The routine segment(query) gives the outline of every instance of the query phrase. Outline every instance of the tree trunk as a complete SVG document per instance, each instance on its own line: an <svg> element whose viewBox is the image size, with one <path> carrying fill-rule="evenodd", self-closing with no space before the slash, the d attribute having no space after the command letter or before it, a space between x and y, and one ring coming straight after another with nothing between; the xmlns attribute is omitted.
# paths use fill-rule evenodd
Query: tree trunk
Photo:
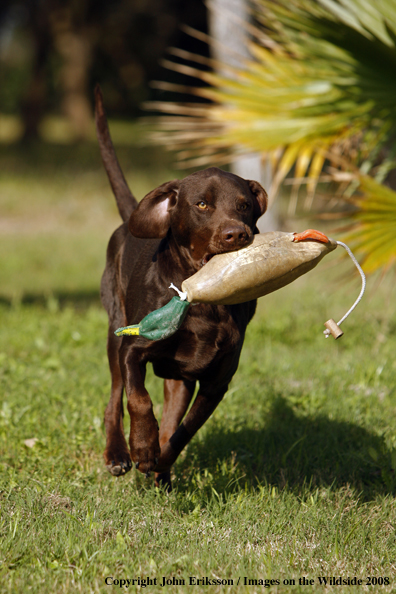
<svg viewBox="0 0 396 594"><path fill-rule="evenodd" d="M91 32L88 27L78 27L73 25L71 10L67 6L55 11L52 16L52 30L54 45L62 60L62 64L60 72L60 81L62 96L62 109L71 124L75 137L81 140L87 138L90 128L90 123L92 119L92 112L90 102L88 98L88 89L89 71L92 61L92 51Z"/></svg>
<svg viewBox="0 0 396 594"><path fill-rule="evenodd" d="M32 73L21 107L21 116L24 128L24 132L22 140L30 140L39 137L39 125L44 112L47 94L46 75L46 69L49 55L51 48L51 40L46 19L39 12L31 11L29 20L32 34L33 48Z"/></svg>

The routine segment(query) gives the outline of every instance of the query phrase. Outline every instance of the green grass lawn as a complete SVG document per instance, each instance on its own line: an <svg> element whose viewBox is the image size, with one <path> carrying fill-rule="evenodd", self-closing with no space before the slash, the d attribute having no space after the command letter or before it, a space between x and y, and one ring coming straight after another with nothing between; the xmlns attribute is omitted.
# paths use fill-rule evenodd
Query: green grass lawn
<svg viewBox="0 0 396 594"><path fill-rule="evenodd" d="M168 497L136 471L117 479L105 472L102 456L104 445L103 412L108 400L110 387L105 348L107 321L97 296L107 239L119 219L94 145L73 148L42 144L25 153L13 146L0 148L2 171L0 179L0 315L2 320L0 338L0 592L122 592L118 580L157 580L157 585L129 584L129 591L196 592L189 579L226 580L229 584L197 586L209 592L348 592L372 590L396 591L396 422L396 322L391 278L377 288L371 279L366 298L344 324L345 336L338 341L323 338L323 324L329 317L341 318L359 292L359 279L340 276L339 254L333 254L320 267L289 287L261 299L257 315L249 327L239 369L223 402L176 463L174 470L174 490ZM119 154L132 188L138 197L175 175L163 154L156 152L156 169L152 168L153 150L124 146ZM158 419L162 412L161 382L150 373L147 382ZM320 584L319 578L362 579L362 586ZM160 587L163 577L186 584ZM340 269L350 277L353 264L346 263ZM303 577L313 585L298 584ZM365 586L370 577L374 586Z"/></svg>

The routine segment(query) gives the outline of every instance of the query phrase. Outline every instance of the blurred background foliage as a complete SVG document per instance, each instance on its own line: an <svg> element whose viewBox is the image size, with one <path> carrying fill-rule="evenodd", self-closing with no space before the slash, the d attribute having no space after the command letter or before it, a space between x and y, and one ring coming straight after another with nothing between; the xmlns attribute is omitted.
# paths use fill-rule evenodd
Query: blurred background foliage
<svg viewBox="0 0 396 594"><path fill-rule="evenodd" d="M43 302L53 298L78 304L99 300L100 276L103 270L108 239L119 223L119 217L101 162L93 124L93 89L97 82L102 86L112 134L123 169L136 196L140 198L156 186L178 175L171 168L171 159L162 148L142 146L145 137L136 119L142 114L141 101L162 97L164 92L150 88L150 80L158 77L176 81L183 77L177 73L167 74L160 61L168 46L174 44L189 51L209 53L206 44L186 34L181 28L182 24L191 24L205 32L207 25L206 8L201 0L86 0L0 0L0 303Z"/></svg>
<svg viewBox="0 0 396 594"><path fill-rule="evenodd" d="M0 7L0 139L4 148L4 170L10 167L10 142L25 147L38 140L59 144L94 141L92 118L93 86L100 82L116 143L134 146L142 141L142 132L125 124L143 115L142 105L151 113L165 112L169 115L155 119L155 143L177 152L182 168L229 164L240 155L256 151L272 168L271 200L291 186L288 196L288 216L307 213L337 222L344 232L343 236L360 255L367 271L389 268L396 260L396 181L395 150L396 112L394 100L396 88L396 1L379 0L373 4L365 0L250 0L246 19L236 17L238 28L246 32L246 52L236 62L212 58L219 41L211 37L210 16L214 0L206 6L202 0L67 0L2 0ZM34 155L25 152L22 159L37 161ZM164 159L156 153L159 172ZM224 3L219 19L223 19L228 5Z"/></svg>
<svg viewBox="0 0 396 594"><path fill-rule="evenodd" d="M109 113L128 119L135 118L141 114L141 102L156 95L149 85L150 80L164 75L159 61L170 44L202 53L208 53L207 45L181 31L181 24L192 24L205 32L207 25L206 10L201 0L192 0L187 3L181 0L26 0L3 0L0 4L0 114L5 115L18 115L20 119L14 138L31 139L40 135L44 116L61 115L66 118L71 140L89 138L92 112L93 86L99 82L103 89ZM3 117L3 136L7 135L6 122Z"/></svg>

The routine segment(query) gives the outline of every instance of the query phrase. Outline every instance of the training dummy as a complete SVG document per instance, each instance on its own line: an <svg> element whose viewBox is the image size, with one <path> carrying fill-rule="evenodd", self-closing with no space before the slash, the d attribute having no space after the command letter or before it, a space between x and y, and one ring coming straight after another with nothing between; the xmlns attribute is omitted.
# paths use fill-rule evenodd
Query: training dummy
<svg viewBox="0 0 396 594"><path fill-rule="evenodd" d="M181 292L173 285L170 286L180 294L163 307L148 314L139 324L117 329L116 336L139 335L152 340L162 340L174 334L181 325L191 304L202 303L217 305L232 305L259 298L283 287L314 268L324 256L342 244L351 256L350 250L343 244L328 238L321 232L312 229L299 233L271 232L255 235L250 245L241 249L213 256L205 266L182 283ZM364 291L364 274L353 257L362 277L363 287L358 299L350 310L337 324L332 320L326 321L326 338L330 333L337 339L343 334L339 326L360 300Z"/></svg>

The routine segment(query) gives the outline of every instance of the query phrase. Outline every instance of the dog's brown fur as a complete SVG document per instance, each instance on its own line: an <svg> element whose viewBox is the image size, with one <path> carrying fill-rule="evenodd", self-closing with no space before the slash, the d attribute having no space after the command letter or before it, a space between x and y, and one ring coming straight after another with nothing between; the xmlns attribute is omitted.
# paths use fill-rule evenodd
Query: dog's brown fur
<svg viewBox="0 0 396 594"><path fill-rule="evenodd" d="M96 124L102 158L124 223L114 232L109 242L106 267L102 278L101 297L109 316L108 353L112 382L111 397L105 413L107 442L104 456L107 467L112 474L119 475L128 471L134 461L138 470L146 474L155 471L157 484L163 483L170 489L170 468L184 447L212 413L223 397L237 368L246 328L255 311L256 301L231 306L197 305L190 308L181 327L173 336L161 341L151 341L139 336L118 338L113 333L118 327L138 323L150 312L165 305L175 294L168 288L171 282L178 286L207 262L212 255L237 249L250 243L256 230L256 221L267 209L267 194L258 182L246 180L213 167L191 174L181 181L175 180L163 184L145 196L139 205L129 190L115 155L108 130L101 93L96 89ZM160 430L153 412L152 402L144 384L146 366L149 362L153 364L155 374L163 378L165 398ZM122 396L125 388L127 399L127 406L131 419L129 449L124 435ZM190 411L185 415L195 390L196 382L200 382L198 392Z"/></svg>

